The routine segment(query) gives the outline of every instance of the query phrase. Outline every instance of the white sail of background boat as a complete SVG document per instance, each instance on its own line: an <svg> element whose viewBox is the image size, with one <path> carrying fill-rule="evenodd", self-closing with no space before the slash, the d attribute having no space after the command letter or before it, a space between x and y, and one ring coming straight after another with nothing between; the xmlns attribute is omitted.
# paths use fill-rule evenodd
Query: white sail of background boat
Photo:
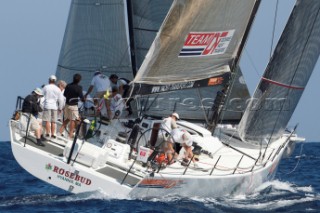
<svg viewBox="0 0 320 213"><path fill-rule="evenodd" d="M199 99L206 93L201 89L212 89L216 92L225 87L227 97L217 109L225 109L230 119L224 119L224 111L213 120L220 122L230 122L234 118L240 122L239 127L227 125L215 125L214 135L202 126L183 120L177 122L179 128L189 132L192 137L194 158L199 159L195 165L190 159L187 165L181 163L184 153L183 147L179 152L179 157L175 163L168 162L161 157L165 154L161 144L156 143L159 127L162 120L155 116L162 115L150 107L143 110L142 116L134 120L124 118L111 120L108 124L96 118L99 124L91 138L76 134L73 141L60 136L47 141L45 147L36 146L35 138L19 120L10 120L11 141L13 154L20 165L33 175L55 186L73 193L77 193L101 190L112 198L136 198L159 197L174 195L185 197L215 197L250 193L263 183L274 178L278 166L283 156L287 154L299 139L292 131L289 135L283 131L299 99L320 54L320 41L318 37L320 28L320 0L298 0L276 48L275 52L255 93L255 102L251 102L241 120L241 110L235 115L231 114L232 99L247 97L238 64L240 56L260 1L252 0L182 0L168 1L124 1L120 0L109 1L73 0L65 37L62 48L57 72L59 77L68 79L76 72L82 72L86 80L91 78L91 72L99 68L122 75L136 75L132 83L132 97L178 95L185 94L195 96ZM142 42L149 32L142 27L138 27L140 22L150 27L148 20L156 13L142 13L144 7L149 12L157 7L157 2L164 6L159 19L149 39L154 39L153 44ZM269 98L278 98L285 103L290 102L290 108L285 108L288 104L281 104L277 110L267 111L265 107ZM172 108L185 117L192 117L193 113L178 104ZM111 51L105 42L121 40ZM109 26L107 31L99 31L99 27L105 25ZM200 119L210 121L210 112ZM90 26L92 20L103 22ZM145 43L148 52L141 50ZM126 60L118 59L121 54ZM141 68L135 74L135 68Z"/></svg>

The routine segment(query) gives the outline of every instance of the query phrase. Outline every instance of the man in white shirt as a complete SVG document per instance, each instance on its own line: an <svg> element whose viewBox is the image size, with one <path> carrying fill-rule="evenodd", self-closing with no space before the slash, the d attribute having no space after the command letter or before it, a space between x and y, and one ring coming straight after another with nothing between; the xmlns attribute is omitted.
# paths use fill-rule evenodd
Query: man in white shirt
<svg viewBox="0 0 320 213"><path fill-rule="evenodd" d="M92 91L95 87L96 92L94 96L94 102L96 106L97 104L99 99L103 98L103 97L107 90L110 91L111 89L110 82L109 78L105 75L100 72L102 71L96 71L87 92L84 96L85 99L87 99L87 97Z"/></svg>
<svg viewBox="0 0 320 213"><path fill-rule="evenodd" d="M60 107L63 109L64 109L65 105L66 99L63 95L65 88L67 84L64 80L59 80L57 83L58 88L60 89L63 97L63 106ZM62 113L58 113L58 121L59 119L62 123L63 121L63 113L61 112Z"/></svg>
<svg viewBox="0 0 320 213"><path fill-rule="evenodd" d="M55 134L56 130L56 124L58 112L58 109L60 114L64 104L64 98L62 93L58 86L55 84L56 80L56 76L52 75L51 75L49 79L49 84L43 87L44 100L43 119L46 123L46 136L49 137L51 132L51 138L56 138Z"/></svg>

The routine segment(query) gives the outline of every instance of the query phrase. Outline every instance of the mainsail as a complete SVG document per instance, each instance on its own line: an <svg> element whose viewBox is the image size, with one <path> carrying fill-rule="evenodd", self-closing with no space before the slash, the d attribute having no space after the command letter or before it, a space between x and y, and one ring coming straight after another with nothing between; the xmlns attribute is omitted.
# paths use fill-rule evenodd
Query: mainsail
<svg viewBox="0 0 320 213"><path fill-rule="evenodd" d="M58 78L66 80L68 82L72 81L72 75L79 72L82 76L81 85L85 88L89 87L94 71L99 70L108 75L115 73L120 77L132 79L137 69L139 68L145 55L151 44L172 3L172 0L154 0L150 1L144 0L72 0L64 38L60 53L58 65L56 73Z"/></svg>
<svg viewBox="0 0 320 213"><path fill-rule="evenodd" d="M291 14L288 22L271 59L261 80L255 92L252 100L248 106L239 126L239 133L243 141L255 144L260 144L265 145L277 139L281 136L293 113L308 81L320 54L320 0L298 0Z"/></svg>
<svg viewBox="0 0 320 213"><path fill-rule="evenodd" d="M141 67L134 80L134 89L139 91L140 94L147 94L147 102L144 109L146 114L162 116L167 115L174 110L179 112L181 118L185 119L206 120L210 117L210 111L216 95L228 82L232 73L234 71L249 29L258 6L259 1L253 0L234 0L230 1L220 0L175 0L166 18ZM224 118L232 120L240 120L243 110L236 110L230 114L226 113ZM237 84L241 89L242 100L248 98L249 94L246 86L244 82ZM239 76L231 77L238 80L243 75L239 72ZM157 95L158 92L171 92L163 95Z"/></svg>

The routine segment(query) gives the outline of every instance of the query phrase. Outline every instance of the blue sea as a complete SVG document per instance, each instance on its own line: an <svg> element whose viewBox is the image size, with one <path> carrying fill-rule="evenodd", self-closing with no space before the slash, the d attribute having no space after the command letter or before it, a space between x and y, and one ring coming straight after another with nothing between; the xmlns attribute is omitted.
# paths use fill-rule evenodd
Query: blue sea
<svg viewBox="0 0 320 213"><path fill-rule="evenodd" d="M257 189L255 193L245 196L213 198L194 198L183 199L176 197L165 197L161 199L141 200L134 200L130 199L122 200L117 200L109 198L101 192L87 193L75 195L59 189L33 177L17 164L12 154L9 142L0 142L0 157L1 161L0 170L0 212L91 212L124 212L136 213L149 212L181 212L186 213L190 212L194 213L199 212L320 212L320 143L302 143L297 145L295 151L291 157L283 160L280 165L275 180L266 183Z"/></svg>

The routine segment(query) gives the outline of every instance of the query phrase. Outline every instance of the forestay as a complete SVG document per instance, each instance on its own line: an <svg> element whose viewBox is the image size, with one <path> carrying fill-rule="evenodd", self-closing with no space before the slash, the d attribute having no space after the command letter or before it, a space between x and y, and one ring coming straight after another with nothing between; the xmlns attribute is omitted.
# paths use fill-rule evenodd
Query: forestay
<svg viewBox="0 0 320 213"><path fill-rule="evenodd" d="M244 141L252 143L265 145L279 138L283 133L292 115L303 92L320 54L320 17L319 13L320 7L320 0L298 0L275 50L272 58L254 94L254 97L248 106L239 126L239 134Z"/></svg>

